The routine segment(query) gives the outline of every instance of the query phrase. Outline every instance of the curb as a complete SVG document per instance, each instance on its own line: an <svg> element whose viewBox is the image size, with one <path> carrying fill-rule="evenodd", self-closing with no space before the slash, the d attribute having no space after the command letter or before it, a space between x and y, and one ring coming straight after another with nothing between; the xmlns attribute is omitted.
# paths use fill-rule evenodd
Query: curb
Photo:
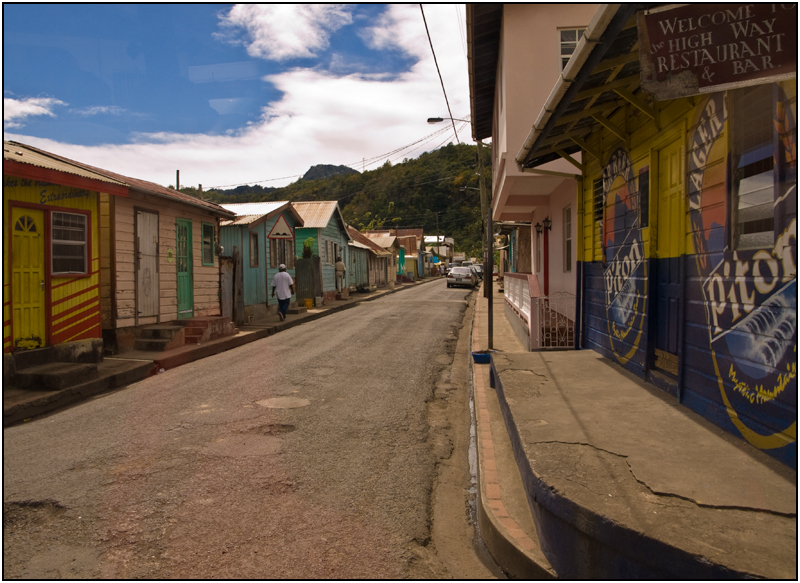
<svg viewBox="0 0 800 583"><path fill-rule="evenodd" d="M554 579L558 576L542 552L538 543L529 537L509 513L503 500L496 462L486 387L491 384L490 369L484 365L476 365L470 360L471 375L474 399L473 403L476 428L478 469L478 524L483 542L498 565L510 576L519 579ZM480 345L474 333L479 310L476 298L471 331L472 339L472 350L480 350Z"/></svg>

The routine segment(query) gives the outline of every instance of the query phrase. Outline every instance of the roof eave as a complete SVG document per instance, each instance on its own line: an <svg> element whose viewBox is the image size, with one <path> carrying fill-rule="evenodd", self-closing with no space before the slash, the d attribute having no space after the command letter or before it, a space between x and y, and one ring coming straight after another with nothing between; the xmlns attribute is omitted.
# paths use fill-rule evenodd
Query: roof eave
<svg viewBox="0 0 800 583"><path fill-rule="evenodd" d="M603 4L598 9L587 30L547 99L515 160L520 171L560 158L560 154L554 153L537 157L536 153L580 90L594 68L602 59L628 20L642 7L638 4ZM564 151L568 153L580 152L580 147L574 146ZM538 158L536 164L532 163L534 158Z"/></svg>

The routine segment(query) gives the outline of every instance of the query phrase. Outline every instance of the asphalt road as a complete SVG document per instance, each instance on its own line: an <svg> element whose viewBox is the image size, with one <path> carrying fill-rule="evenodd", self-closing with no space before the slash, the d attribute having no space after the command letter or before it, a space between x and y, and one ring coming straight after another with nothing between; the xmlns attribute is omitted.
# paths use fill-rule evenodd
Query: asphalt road
<svg viewBox="0 0 800 583"><path fill-rule="evenodd" d="M455 552L451 540L447 557L439 556L431 528L438 468L450 459L468 425L464 379L455 384L452 365L470 291L446 288L441 280L388 296L181 367L28 424L4 429L4 578L428 578L486 576L466 542ZM449 517L466 538L468 509L462 508L462 517ZM456 497L467 495L448 482Z"/></svg>

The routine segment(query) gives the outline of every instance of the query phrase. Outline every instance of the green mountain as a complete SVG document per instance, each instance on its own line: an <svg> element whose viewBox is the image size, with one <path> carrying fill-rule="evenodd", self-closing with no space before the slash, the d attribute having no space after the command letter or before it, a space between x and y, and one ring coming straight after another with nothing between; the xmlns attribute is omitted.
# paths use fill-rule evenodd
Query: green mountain
<svg viewBox="0 0 800 583"><path fill-rule="evenodd" d="M425 153L417 158L393 165L387 161L382 167L361 173L355 171L314 179L303 178L283 188L239 187L233 190L209 191L204 195L216 202L229 202L337 200L346 221L360 230L387 228L423 228L426 235L434 235L439 234L454 238L456 250L479 257L482 252L482 216L480 202L476 146L450 144L435 151ZM484 172L487 192L491 191L490 150L483 148ZM339 168L335 166L320 165L313 168Z"/></svg>
<svg viewBox="0 0 800 583"><path fill-rule="evenodd" d="M315 165L310 168L300 180L316 180L342 174L357 174L359 172L347 166L323 165Z"/></svg>

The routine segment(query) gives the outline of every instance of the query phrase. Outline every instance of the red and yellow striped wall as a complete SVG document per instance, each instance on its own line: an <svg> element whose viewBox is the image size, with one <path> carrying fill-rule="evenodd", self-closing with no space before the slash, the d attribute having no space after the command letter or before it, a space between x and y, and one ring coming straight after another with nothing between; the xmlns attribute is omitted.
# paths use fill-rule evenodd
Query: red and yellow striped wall
<svg viewBox="0 0 800 583"><path fill-rule="evenodd" d="M50 346L84 339L101 338L100 313L100 251L98 193L90 190L60 185L4 174L4 234L3 257L5 269L3 291L3 352ZM84 214L87 218L87 273L78 275L53 275L51 260L51 219L54 211ZM31 217L39 232L34 246L24 249L18 232L15 239L15 228L21 217ZM33 319L43 323L31 325L25 318L25 326L34 328L23 332L20 313L22 303L29 309L31 301L35 306L41 304L42 314ZM43 296L32 293L41 272L44 290ZM20 275L25 269L23 262L33 266L34 274L26 279Z"/></svg>

